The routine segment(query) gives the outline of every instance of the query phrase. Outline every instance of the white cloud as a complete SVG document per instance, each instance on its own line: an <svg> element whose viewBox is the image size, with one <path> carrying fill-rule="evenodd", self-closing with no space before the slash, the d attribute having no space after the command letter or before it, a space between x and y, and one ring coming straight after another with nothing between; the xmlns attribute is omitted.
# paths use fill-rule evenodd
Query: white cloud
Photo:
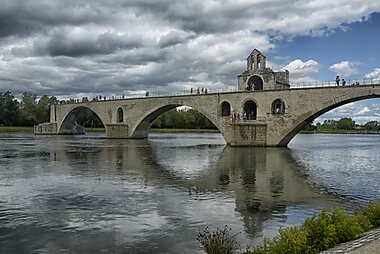
<svg viewBox="0 0 380 254"><path fill-rule="evenodd" d="M358 73L358 71L356 67L358 64L358 63L346 61L342 61L342 62L334 64L328 68L336 73L336 75L342 76L340 77L342 78L346 78L350 76Z"/></svg>
<svg viewBox="0 0 380 254"><path fill-rule="evenodd" d="M374 79L380 79L380 68L375 68L374 71L371 72L366 74L365 77L365 78Z"/></svg>
<svg viewBox="0 0 380 254"><path fill-rule="evenodd" d="M312 76L318 73L320 69L320 67L319 63L313 60L309 60L305 62L299 59L297 59L287 64L284 68L283 66L282 70L288 70L290 73L290 78L291 82L302 82L311 81L313 80Z"/></svg>
<svg viewBox="0 0 380 254"><path fill-rule="evenodd" d="M366 105L365 107L360 110L360 111L355 114L357 115L364 115L370 113L371 111Z"/></svg>

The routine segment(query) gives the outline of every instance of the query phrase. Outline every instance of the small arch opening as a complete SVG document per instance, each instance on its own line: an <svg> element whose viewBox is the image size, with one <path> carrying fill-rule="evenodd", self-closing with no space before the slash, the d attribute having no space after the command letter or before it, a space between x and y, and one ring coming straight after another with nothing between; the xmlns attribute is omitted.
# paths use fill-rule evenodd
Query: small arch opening
<svg viewBox="0 0 380 254"><path fill-rule="evenodd" d="M122 123L124 121L123 117L124 113L122 108L119 107L117 110L117 121L118 123Z"/></svg>
<svg viewBox="0 0 380 254"><path fill-rule="evenodd" d="M244 103L243 112L243 120L256 120L257 118L257 107L256 103L253 100L249 100Z"/></svg>
<svg viewBox="0 0 380 254"><path fill-rule="evenodd" d="M285 114L285 102L281 99L277 99L272 102L272 114L275 115L281 115Z"/></svg>
<svg viewBox="0 0 380 254"><path fill-rule="evenodd" d="M229 102L225 101L223 103L222 101L221 108L221 116L230 116L231 112L231 107Z"/></svg>
<svg viewBox="0 0 380 254"><path fill-rule="evenodd" d="M250 78L249 79L247 83L247 88L245 88L249 91L254 90L263 90L263 82L262 78L256 75L255 75Z"/></svg>

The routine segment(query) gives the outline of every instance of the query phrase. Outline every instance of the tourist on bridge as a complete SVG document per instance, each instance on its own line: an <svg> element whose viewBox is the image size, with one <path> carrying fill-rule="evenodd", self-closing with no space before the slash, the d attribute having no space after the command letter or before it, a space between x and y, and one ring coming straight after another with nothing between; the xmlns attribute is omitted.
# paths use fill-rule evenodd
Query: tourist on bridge
<svg viewBox="0 0 380 254"><path fill-rule="evenodd" d="M336 76L335 82L336 80L336 85L339 86L340 80L339 74L338 76Z"/></svg>

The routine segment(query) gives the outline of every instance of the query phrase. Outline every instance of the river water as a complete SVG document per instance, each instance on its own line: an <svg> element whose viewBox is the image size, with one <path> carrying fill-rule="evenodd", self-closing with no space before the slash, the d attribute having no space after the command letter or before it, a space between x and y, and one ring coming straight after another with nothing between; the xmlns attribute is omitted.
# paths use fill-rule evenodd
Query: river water
<svg viewBox="0 0 380 254"><path fill-rule="evenodd" d="M148 140L109 140L104 138L104 134L89 134L82 136L38 136L20 133L0 133L0 253L200 253L196 238L198 231L208 227L213 229L227 225L237 234L243 248L247 245L257 245L266 237L275 236L279 227L299 224L305 219L321 209L339 206L350 211L363 204L380 197L380 135L297 135L287 148L228 148L220 134L151 134Z"/></svg>

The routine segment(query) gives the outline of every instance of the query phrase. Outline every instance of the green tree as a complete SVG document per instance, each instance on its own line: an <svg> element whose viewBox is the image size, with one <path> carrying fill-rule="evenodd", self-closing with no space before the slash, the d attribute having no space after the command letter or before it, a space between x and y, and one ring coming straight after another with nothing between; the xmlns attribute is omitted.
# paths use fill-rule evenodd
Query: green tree
<svg viewBox="0 0 380 254"><path fill-rule="evenodd" d="M355 121L354 121L350 118L341 118L336 124L336 128L340 130L352 130L355 126Z"/></svg>
<svg viewBox="0 0 380 254"><path fill-rule="evenodd" d="M20 121L21 125L26 126L32 126L37 123L36 110L36 104L37 106L36 98L37 98L36 94L29 92L24 92L22 95L22 99L20 109Z"/></svg>
<svg viewBox="0 0 380 254"><path fill-rule="evenodd" d="M179 128L179 129L183 128L190 129L216 129L216 127L203 115L197 111L193 109L181 110L173 109L163 114L154 121L152 125L153 128Z"/></svg>
<svg viewBox="0 0 380 254"><path fill-rule="evenodd" d="M19 104L12 93L8 91L4 93L0 93L0 125L17 125L18 123L18 110Z"/></svg>
<svg viewBox="0 0 380 254"><path fill-rule="evenodd" d="M371 121L369 122L368 122L363 126L365 130L372 131L379 131L380 129L380 122L376 121Z"/></svg>
<svg viewBox="0 0 380 254"><path fill-rule="evenodd" d="M80 112L76 120L76 122L80 125L84 127L104 127L104 126L99 117L91 110L87 108L83 108Z"/></svg>
<svg viewBox="0 0 380 254"><path fill-rule="evenodd" d="M43 95L38 101L38 102L35 107L35 115L36 123L40 123L47 122L50 120L50 107L51 105L56 103L57 100L56 97L52 96L53 97L48 97L47 95Z"/></svg>

